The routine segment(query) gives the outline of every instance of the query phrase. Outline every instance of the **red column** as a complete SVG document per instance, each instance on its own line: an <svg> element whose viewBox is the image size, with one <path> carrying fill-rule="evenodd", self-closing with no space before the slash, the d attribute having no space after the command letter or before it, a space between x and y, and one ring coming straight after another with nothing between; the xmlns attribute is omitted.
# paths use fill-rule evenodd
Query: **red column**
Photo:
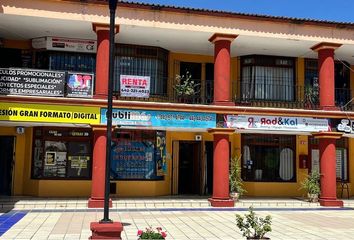
<svg viewBox="0 0 354 240"><path fill-rule="evenodd" d="M88 208L103 208L104 204L105 180L105 173L106 151L106 127L98 126L100 127L93 127L94 140L93 153L92 175L92 179L91 196L88 202ZM110 207L112 207L112 203L111 198L109 202Z"/></svg>
<svg viewBox="0 0 354 240"><path fill-rule="evenodd" d="M235 105L232 101L230 91L231 87L230 74L230 47L231 43L238 35L224 34L220 34L216 33L208 40L214 44L214 105Z"/></svg>
<svg viewBox="0 0 354 240"><path fill-rule="evenodd" d="M341 44L329 43L321 43L312 47L311 49L318 52L318 59L319 81L320 91L319 95L320 99L320 105L321 109L328 110L336 110L335 103L335 80L334 75L335 77L334 70L334 50L341 46Z"/></svg>
<svg viewBox="0 0 354 240"><path fill-rule="evenodd" d="M229 193L229 158L230 160L229 151L230 153L229 144L229 135L234 133L234 129L227 129L217 128L215 129L210 129L208 132L213 134L214 138L213 169L213 189L212 198L209 199L209 201L213 207L234 207L234 201L230 198Z"/></svg>
<svg viewBox="0 0 354 240"><path fill-rule="evenodd" d="M97 35L97 42L96 65L96 72L95 89L95 93L94 98L106 99L108 95L108 88L109 66L109 25L93 23L93 29ZM119 30L119 27L116 25L116 34Z"/></svg>
<svg viewBox="0 0 354 240"><path fill-rule="evenodd" d="M336 139L340 139L343 133L331 132L323 132L314 134L314 137L319 139L320 164L320 172L321 176L320 183L321 188L320 201L320 206L338 206L342 207L344 203L340 200L337 200L336 195L336 150L335 143Z"/></svg>

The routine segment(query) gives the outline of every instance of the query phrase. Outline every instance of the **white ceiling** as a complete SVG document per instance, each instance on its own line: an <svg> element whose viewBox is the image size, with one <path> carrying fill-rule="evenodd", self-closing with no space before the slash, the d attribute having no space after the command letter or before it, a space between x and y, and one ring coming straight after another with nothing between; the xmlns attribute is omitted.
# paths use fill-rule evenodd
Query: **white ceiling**
<svg viewBox="0 0 354 240"><path fill-rule="evenodd" d="M175 30L152 27L145 27L120 24L120 33L116 35L116 42L121 43L145 45L156 46L161 47L173 52L200 54L212 56L214 51L213 45L208 40L213 33L182 30ZM89 21L66 20L24 16L10 15L5 15L0 13L0 38L24 40L45 36L53 36L88 39L96 39L96 35L92 29L92 25ZM317 58L317 54L313 52L310 48L319 42L291 39L287 39L243 36L241 35L231 43L231 56L239 56L253 54L274 55L283 56L300 57ZM336 50L336 58L344 60L354 65L354 45L347 44Z"/></svg>

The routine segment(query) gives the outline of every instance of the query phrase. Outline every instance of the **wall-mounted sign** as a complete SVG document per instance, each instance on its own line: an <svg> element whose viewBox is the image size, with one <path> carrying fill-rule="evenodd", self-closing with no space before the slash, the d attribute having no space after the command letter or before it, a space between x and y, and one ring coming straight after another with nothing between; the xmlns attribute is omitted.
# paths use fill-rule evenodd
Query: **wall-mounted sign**
<svg viewBox="0 0 354 240"><path fill-rule="evenodd" d="M216 127L216 114L214 113L183 112L161 111L135 110L113 109L112 118L113 125L132 126L161 127L164 128L200 128L204 129ZM107 122L106 114L107 110L106 108L101 108L101 124L106 124Z"/></svg>
<svg viewBox="0 0 354 240"><path fill-rule="evenodd" d="M226 115L226 127L231 128L251 130L289 131L314 132L327 131L331 131L329 124L327 119L304 118L302 117L291 117L269 116L243 115Z"/></svg>
<svg viewBox="0 0 354 240"><path fill-rule="evenodd" d="M337 130L341 132L350 133L354 133L354 121L347 119L342 119L340 123L337 126Z"/></svg>
<svg viewBox="0 0 354 240"><path fill-rule="evenodd" d="M11 94L16 95L48 96L64 96L65 72L55 71L50 71L30 69L4 68L0 68L0 94L7 95Z"/></svg>
<svg viewBox="0 0 354 240"><path fill-rule="evenodd" d="M66 79L67 87L67 96L70 97L83 97L85 98L94 96L93 95L93 84L94 74L80 73L68 72L67 75Z"/></svg>
<svg viewBox="0 0 354 240"><path fill-rule="evenodd" d="M120 95L124 97L132 97L145 98L149 98L150 90L150 77L148 76L142 76L124 75L120 75Z"/></svg>
<svg viewBox="0 0 354 240"><path fill-rule="evenodd" d="M69 123L96 124L98 124L100 120L100 111L99 107L74 106L64 105L35 104L19 103L12 103L0 102L0 120L7 121L14 121L37 122Z"/></svg>
<svg viewBox="0 0 354 240"><path fill-rule="evenodd" d="M32 47L35 49L44 49L51 50L64 51L77 52L92 53L96 53L97 49L97 41L91 40L79 39L63 38L57 37L53 37L47 36L49 37L44 37L32 39Z"/></svg>

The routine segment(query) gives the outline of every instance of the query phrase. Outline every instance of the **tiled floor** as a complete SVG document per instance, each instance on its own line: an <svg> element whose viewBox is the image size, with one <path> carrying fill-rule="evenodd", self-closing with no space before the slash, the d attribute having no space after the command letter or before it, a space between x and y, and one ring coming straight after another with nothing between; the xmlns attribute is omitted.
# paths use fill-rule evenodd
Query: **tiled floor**
<svg viewBox="0 0 354 240"><path fill-rule="evenodd" d="M165 199L149 198L145 199L121 199L112 201L114 208L110 210L110 218L123 223L124 229L122 236L124 240L136 240L138 230L148 226L161 227L168 232L167 239L244 239L236 226L235 213L244 214L249 206L254 206L256 213L262 216L269 214L273 217L272 232L266 235L273 240L302 239L306 240L313 239L336 239L347 240L354 239L354 200L345 200L345 208L324 208L315 203L309 203L300 199L244 199L236 203L235 208L211 208L206 199ZM87 199L72 199L0 198L0 234L0 239L12 240L47 239L87 239L91 234L89 227L91 222L102 220L103 214L102 209L87 209ZM5 208L12 210L6 213Z"/></svg>
<svg viewBox="0 0 354 240"><path fill-rule="evenodd" d="M122 234L123 239L133 240L137 239L137 231L148 226L157 227L161 227L166 230L168 235L167 239L201 239L244 239L236 226L235 219L235 214L238 213L242 214L246 212L247 208L237 209L215 209L219 211L208 209L201 210L165 209L156 209L148 211L143 210L129 209L122 210L112 209L110 215L113 220L122 222L124 226L124 230ZM260 211L256 209L256 213L261 216L271 214L273 221L272 228L274 230L266 235L273 240L278 239L306 239L338 239L345 240L353 239L354 231L354 209L334 209L330 210L316 209L299 209L295 210L290 208L285 209L275 208L264 209ZM0 238L8 240L13 239L86 239L91 235L89 227L90 222L100 220L103 215L102 210L70 210L37 210L29 211L22 219L3 235Z"/></svg>

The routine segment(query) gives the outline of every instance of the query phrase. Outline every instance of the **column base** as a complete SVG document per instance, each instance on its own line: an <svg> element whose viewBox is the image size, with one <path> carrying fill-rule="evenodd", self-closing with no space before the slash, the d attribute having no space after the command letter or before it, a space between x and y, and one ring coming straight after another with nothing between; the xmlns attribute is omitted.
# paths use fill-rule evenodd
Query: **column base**
<svg viewBox="0 0 354 240"><path fill-rule="evenodd" d="M320 106L321 110L332 111L338 111L341 109L339 107L335 106Z"/></svg>
<svg viewBox="0 0 354 240"><path fill-rule="evenodd" d="M214 100L213 105L222 106L235 106L235 103L231 101L215 101Z"/></svg>
<svg viewBox="0 0 354 240"><path fill-rule="evenodd" d="M91 222L90 224L90 228L92 232L92 236L88 238L91 239L112 239L121 240L121 233L123 230L123 225L119 222L105 223L95 222Z"/></svg>
<svg viewBox="0 0 354 240"><path fill-rule="evenodd" d="M95 94L94 96L93 94L93 99L107 99L108 98L107 94Z"/></svg>
<svg viewBox="0 0 354 240"><path fill-rule="evenodd" d="M232 199L221 199L213 198L209 198L208 200L211 204L212 207L234 207L234 200Z"/></svg>
<svg viewBox="0 0 354 240"><path fill-rule="evenodd" d="M89 198L88 203L88 208L104 208L104 199L102 198ZM109 202L109 208L112 208L112 200L110 197Z"/></svg>
<svg viewBox="0 0 354 240"><path fill-rule="evenodd" d="M319 201L320 205L326 207L343 207L343 201L335 199L321 199L320 197Z"/></svg>

